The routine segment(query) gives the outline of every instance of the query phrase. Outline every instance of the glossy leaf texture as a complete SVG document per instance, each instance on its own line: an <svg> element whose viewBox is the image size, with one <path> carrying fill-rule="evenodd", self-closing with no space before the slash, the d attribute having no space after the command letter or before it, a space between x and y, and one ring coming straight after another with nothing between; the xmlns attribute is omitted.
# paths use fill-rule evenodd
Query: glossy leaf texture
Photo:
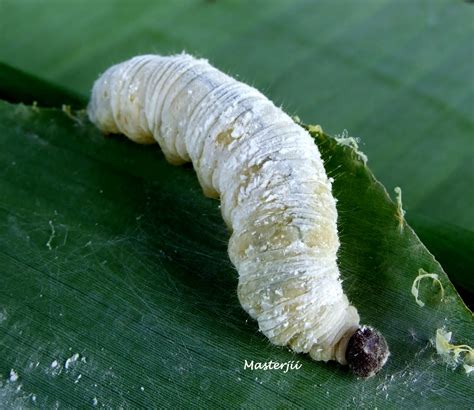
<svg viewBox="0 0 474 410"><path fill-rule="evenodd" d="M362 138L361 149L368 154L370 166L393 197L393 187L402 186L407 219L456 284L471 294L473 230L472 185L474 81L473 6L466 1L271 1L256 8L255 2L185 0L177 2L111 1L39 2L4 0L0 3L0 80L0 98L14 102L39 103L37 108L0 102L0 407L217 407L444 407L467 408L473 395L472 376L446 366L430 343L439 327L452 331L454 342L473 344L473 314L464 306L440 266L408 226L400 230L400 214L384 188L350 148L342 147L325 135L314 135L334 183L340 218L341 251L340 258L345 290L366 322L380 329L387 337L393 355L383 373L367 381L357 380L339 365L318 363L269 344L239 305L236 295L237 276L226 255L228 233L220 217L217 202L203 197L191 167L168 166L157 147L140 147L120 138L103 138L80 113L60 111L62 103L78 107L85 104L92 82L108 65L141 53L173 54L184 50L208 58L214 65L258 87L284 109L337 135L347 128L350 135ZM245 361L301 361L302 369L287 372L244 370ZM439 287L427 279L420 283L420 297L426 305L419 308L410 291L419 269L438 274L446 293L442 302Z"/></svg>
<svg viewBox="0 0 474 410"><path fill-rule="evenodd" d="M192 167L174 167L168 164L157 147L135 145L121 137L105 138L80 114L0 102L0 318L0 399L3 406L80 407L90 405L131 408L138 407L346 407L435 406L467 407L473 392L472 381L462 368L449 369L431 344L437 329L443 327L453 332L455 342L469 343L474 331L473 319L442 269L407 224L400 225L400 211L353 150L320 133L314 135L334 184L338 205L341 242L340 263L347 295L359 309L363 320L384 332L393 353L382 373L368 380L358 380L338 364L314 362L308 358L271 345L240 306L236 296L237 276L226 255L228 233L218 211L218 202L203 197ZM410 291L419 269L438 274L445 291L444 299L431 281L422 281L419 295L426 305L420 308ZM303 368L286 372L243 369L245 362L299 361Z"/></svg>

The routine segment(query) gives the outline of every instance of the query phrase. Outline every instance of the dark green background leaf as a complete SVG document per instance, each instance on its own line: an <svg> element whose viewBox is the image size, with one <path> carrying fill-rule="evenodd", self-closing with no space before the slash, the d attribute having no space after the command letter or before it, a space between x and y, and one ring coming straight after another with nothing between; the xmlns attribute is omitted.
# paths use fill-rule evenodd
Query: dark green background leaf
<svg viewBox="0 0 474 410"><path fill-rule="evenodd" d="M0 65L0 99L12 102L21 102L27 104L37 104L43 107L60 107L65 104L69 105L74 108L83 108L87 103L87 99L63 87L56 86L55 84L49 83L30 74L21 71L1 62Z"/></svg>
<svg viewBox="0 0 474 410"><path fill-rule="evenodd" d="M449 275L450 279L454 283L468 305L472 308L474 300L473 294L474 288L474 254L472 251L474 248L474 232L448 223L440 223L439 221L419 215L413 215L411 219L411 224L422 241L436 257L440 264Z"/></svg>

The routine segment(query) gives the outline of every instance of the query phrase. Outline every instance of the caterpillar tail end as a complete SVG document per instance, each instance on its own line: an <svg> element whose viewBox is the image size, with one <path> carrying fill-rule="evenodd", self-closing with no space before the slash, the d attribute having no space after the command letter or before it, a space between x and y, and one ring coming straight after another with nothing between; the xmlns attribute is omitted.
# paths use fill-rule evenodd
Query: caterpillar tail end
<svg viewBox="0 0 474 410"><path fill-rule="evenodd" d="M380 332L373 328L366 326L361 326L350 338L346 350L346 360L349 367L356 376L367 378L371 377L378 373L385 364L390 354L386 340Z"/></svg>

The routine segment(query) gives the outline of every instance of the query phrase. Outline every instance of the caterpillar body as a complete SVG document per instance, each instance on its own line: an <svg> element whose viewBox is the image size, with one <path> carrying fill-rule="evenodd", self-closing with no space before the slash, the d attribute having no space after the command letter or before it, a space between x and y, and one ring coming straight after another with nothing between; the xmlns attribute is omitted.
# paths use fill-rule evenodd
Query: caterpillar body
<svg viewBox="0 0 474 410"><path fill-rule="evenodd" d="M89 118L105 133L122 133L135 142L144 144L158 142L167 160L174 165L191 161L206 196L220 198L222 217L232 233L227 252L239 275L238 296L242 306L258 323L261 330L274 345L287 345L296 352L307 353L315 360L336 360L342 364L348 364L357 375L366 377L376 373L386 361L389 353L384 337L372 328L359 326L359 315L343 292L337 262L338 240L336 202L317 147L309 133L257 90L226 75L209 64L207 60L182 54L173 56L142 55L111 67L94 84L88 110Z"/></svg>

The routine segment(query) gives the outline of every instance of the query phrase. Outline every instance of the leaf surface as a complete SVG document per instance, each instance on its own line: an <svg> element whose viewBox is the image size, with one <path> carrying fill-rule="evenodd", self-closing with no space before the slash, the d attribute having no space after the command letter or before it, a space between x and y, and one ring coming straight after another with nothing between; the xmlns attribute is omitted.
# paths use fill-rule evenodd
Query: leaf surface
<svg viewBox="0 0 474 410"><path fill-rule="evenodd" d="M341 242L340 263L346 293L359 310L363 321L383 331L393 354L382 372L370 380L358 380L337 364L314 362L308 358L271 345L240 306L236 296L237 276L226 253L228 234L219 214L218 202L204 197L191 167L174 167L166 163L159 149L136 145L120 137L105 138L78 112L71 117L61 110L29 107L0 102L0 401L5 407L30 405L72 407L91 405L114 407L162 406L185 407L340 407L435 406L467 407L473 392L472 382L462 369L452 370L441 361L430 341L441 326L453 332L455 342L470 344L474 329L472 318L442 269L407 225L400 229L399 211L384 189L352 151L324 134L315 136L337 196ZM441 302L439 288L422 280L419 294L426 306L419 307L410 291L419 269L438 274L446 294ZM302 369L289 371L252 371L244 368L245 361L300 361Z"/></svg>

